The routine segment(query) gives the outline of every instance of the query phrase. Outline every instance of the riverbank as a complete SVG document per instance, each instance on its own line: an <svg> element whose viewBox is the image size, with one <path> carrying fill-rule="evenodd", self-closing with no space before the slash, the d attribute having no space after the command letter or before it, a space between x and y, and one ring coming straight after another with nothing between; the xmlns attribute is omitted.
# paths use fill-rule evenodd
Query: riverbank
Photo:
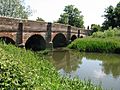
<svg viewBox="0 0 120 90"><path fill-rule="evenodd" d="M71 43L68 47L68 48L73 49L74 49L84 52L93 52L108 53L119 53L120 55L120 38L118 37L103 38L97 38L87 37L85 38L81 38L77 39Z"/></svg>
<svg viewBox="0 0 120 90"><path fill-rule="evenodd" d="M118 28L113 28L115 29L110 28L109 29L104 31L104 32L101 31L95 32L90 36L85 38L81 38L77 39L71 43L68 47L72 49L74 49L84 52L93 52L108 53L116 53L120 54L120 29Z"/></svg>
<svg viewBox="0 0 120 90"><path fill-rule="evenodd" d="M2 89L9 90L21 89L34 90L78 90L76 89L83 90L103 90L99 87L95 86L88 81L82 81L78 79L70 79L65 77L61 77L50 62L47 59L46 61L44 57L41 53L40 57L39 57L34 53L30 51L26 51L25 49L18 48L11 45L1 44L0 42L0 72L1 70L0 77L0 86Z"/></svg>

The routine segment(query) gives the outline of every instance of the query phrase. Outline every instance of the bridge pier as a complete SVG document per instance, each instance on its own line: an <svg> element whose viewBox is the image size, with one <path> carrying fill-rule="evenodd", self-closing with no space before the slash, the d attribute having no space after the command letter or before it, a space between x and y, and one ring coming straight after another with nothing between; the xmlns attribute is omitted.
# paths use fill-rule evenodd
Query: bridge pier
<svg viewBox="0 0 120 90"><path fill-rule="evenodd" d="M80 36L80 30L78 30L78 39Z"/></svg>
<svg viewBox="0 0 120 90"><path fill-rule="evenodd" d="M52 27L52 23L50 22L48 22L47 27L46 40L46 48L51 49L53 48L53 44L51 40L52 35L51 37Z"/></svg>
<svg viewBox="0 0 120 90"><path fill-rule="evenodd" d="M18 28L16 36L16 45L22 47L24 47L23 42L23 23L21 21L18 25Z"/></svg>
<svg viewBox="0 0 120 90"><path fill-rule="evenodd" d="M67 40L67 44L71 43L71 26L68 26L67 29L67 37L66 35Z"/></svg>

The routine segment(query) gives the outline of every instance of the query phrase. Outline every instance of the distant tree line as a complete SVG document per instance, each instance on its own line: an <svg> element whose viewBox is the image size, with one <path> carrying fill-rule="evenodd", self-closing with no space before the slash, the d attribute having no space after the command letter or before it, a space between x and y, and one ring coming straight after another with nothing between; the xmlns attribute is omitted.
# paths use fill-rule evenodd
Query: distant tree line
<svg viewBox="0 0 120 90"><path fill-rule="evenodd" d="M110 5L110 6L106 8L104 12L105 14L102 16L106 19L105 20L102 25L102 26L96 24L92 24L91 26L91 30L92 28L93 32L102 31L106 30L110 28L116 28L114 27L119 28L120 28L120 2L118 2L118 4L114 7ZM64 11L64 13L60 15L60 17L57 22L58 23L66 24L77 27L83 28L84 26L83 15L79 15L81 14L81 10L80 12L76 7L75 9L74 5L67 5L69 6L65 6ZM89 27L88 29L90 29Z"/></svg>
<svg viewBox="0 0 120 90"><path fill-rule="evenodd" d="M92 24L91 26L91 30L92 28L93 32L102 31L104 31L109 29L118 28L120 31L119 27L120 29L120 1L115 7L111 6L111 5L105 9L104 13L105 11L105 14L103 16L105 20L102 25L102 26L96 24Z"/></svg>

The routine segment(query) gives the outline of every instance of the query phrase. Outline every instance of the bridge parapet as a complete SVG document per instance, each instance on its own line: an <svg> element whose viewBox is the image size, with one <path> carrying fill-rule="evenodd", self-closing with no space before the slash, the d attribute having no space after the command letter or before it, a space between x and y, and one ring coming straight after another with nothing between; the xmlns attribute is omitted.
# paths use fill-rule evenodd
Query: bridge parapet
<svg viewBox="0 0 120 90"><path fill-rule="evenodd" d="M68 25L56 23L53 23L52 26L52 31L55 32L66 32L67 30Z"/></svg>
<svg viewBox="0 0 120 90"><path fill-rule="evenodd" d="M72 26L71 27L71 33L75 34L79 34L78 33L79 28Z"/></svg>
<svg viewBox="0 0 120 90"><path fill-rule="evenodd" d="M24 31L27 32L46 32L47 30L47 25L48 23L47 22L39 21L40 22L29 20L23 20L22 22L24 26Z"/></svg>
<svg viewBox="0 0 120 90"><path fill-rule="evenodd" d="M21 20L9 18L4 17L0 17L0 31L9 31L14 32L15 31L16 32L18 28L18 25L20 21Z"/></svg>
<svg viewBox="0 0 120 90"><path fill-rule="evenodd" d="M88 29L83 29L82 28L81 33L83 36L87 36L91 34L92 30Z"/></svg>

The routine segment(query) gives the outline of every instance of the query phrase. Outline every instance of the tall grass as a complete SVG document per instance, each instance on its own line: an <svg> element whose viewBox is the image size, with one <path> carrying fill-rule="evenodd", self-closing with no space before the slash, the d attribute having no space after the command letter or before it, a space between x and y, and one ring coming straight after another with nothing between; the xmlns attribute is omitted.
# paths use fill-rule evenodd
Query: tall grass
<svg viewBox="0 0 120 90"><path fill-rule="evenodd" d="M43 55L39 55L41 56L39 57L34 53L30 51L26 51L25 49L18 48L11 45L1 44L0 42L0 88L3 90L40 90L102 90L101 87L94 86L91 82L87 81L82 81L78 79L70 79L65 77L61 77L50 62L47 60L45 60Z"/></svg>
<svg viewBox="0 0 120 90"><path fill-rule="evenodd" d="M90 52L95 52L110 53L120 53L120 39L116 38L103 38L105 39L101 38L91 38L90 37L86 38L78 39L71 43L68 47L72 49L76 49L81 51Z"/></svg>

